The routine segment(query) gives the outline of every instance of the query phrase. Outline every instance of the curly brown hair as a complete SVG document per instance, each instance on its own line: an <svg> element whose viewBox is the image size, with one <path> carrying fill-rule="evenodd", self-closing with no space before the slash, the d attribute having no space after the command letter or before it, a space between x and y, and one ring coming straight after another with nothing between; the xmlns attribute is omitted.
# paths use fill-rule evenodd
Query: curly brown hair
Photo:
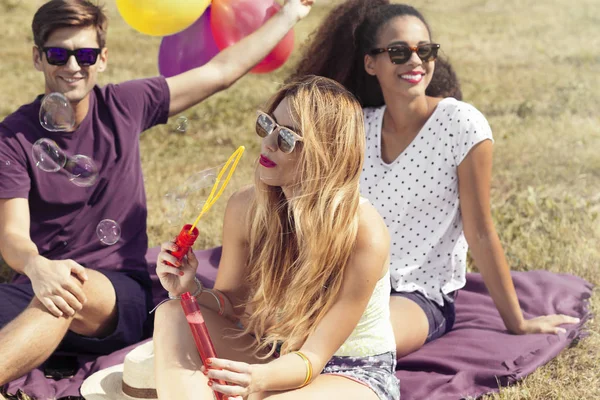
<svg viewBox="0 0 600 400"><path fill-rule="evenodd" d="M378 35L384 25L394 18L404 16L413 16L424 22L431 37L430 27L421 13L413 7L403 4L390 4L389 0L349 0L332 9L312 38L308 45L304 48L303 56L292 75L290 81L306 75L317 75L327 77L340 82L357 97L363 107L378 107L384 105L384 98L377 78L366 73L364 66L364 56L376 46ZM459 82L455 72L449 62L442 57L437 57L434 74L431 82L425 91L427 95L435 97L453 97L462 101L462 95Z"/></svg>

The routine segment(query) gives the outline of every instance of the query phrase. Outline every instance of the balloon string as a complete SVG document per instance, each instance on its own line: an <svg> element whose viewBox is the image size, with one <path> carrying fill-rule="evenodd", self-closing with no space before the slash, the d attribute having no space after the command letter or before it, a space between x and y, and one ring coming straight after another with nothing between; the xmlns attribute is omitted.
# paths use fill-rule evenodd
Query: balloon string
<svg viewBox="0 0 600 400"><path fill-rule="evenodd" d="M217 176L216 181L205 203L202 208L200 213L194 223L188 232L191 234L203 215L208 211L223 193L231 178L242 156L245 149L245 146L240 146L229 158ZM222 185L219 188L219 184L224 174L231 165L231 167ZM217 188L219 189L217 193Z"/></svg>

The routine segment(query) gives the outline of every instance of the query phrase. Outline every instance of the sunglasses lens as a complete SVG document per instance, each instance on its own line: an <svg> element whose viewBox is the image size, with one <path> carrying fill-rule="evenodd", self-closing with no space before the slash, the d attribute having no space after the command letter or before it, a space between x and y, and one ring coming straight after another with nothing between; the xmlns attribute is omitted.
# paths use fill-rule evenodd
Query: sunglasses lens
<svg viewBox="0 0 600 400"><path fill-rule="evenodd" d="M279 131L278 140L278 145L280 150L285 153L291 153L294 149L296 142L294 135L291 131L285 128L281 128Z"/></svg>
<svg viewBox="0 0 600 400"><path fill-rule="evenodd" d="M92 65L96 63L98 54L95 49L85 48L81 48L83 49L78 49L76 53L76 57L77 61L80 66L88 66Z"/></svg>
<svg viewBox="0 0 600 400"><path fill-rule="evenodd" d="M391 61L395 64L403 64L407 62L410 58L412 53L410 49L406 46L393 46L388 49Z"/></svg>
<svg viewBox="0 0 600 400"><path fill-rule="evenodd" d="M274 121L268 116L264 114L260 114L257 119L256 126L256 131L259 136L263 138L267 136L273 131L274 127Z"/></svg>
<svg viewBox="0 0 600 400"><path fill-rule="evenodd" d="M45 52L48 63L52 65L63 65L67 62L68 54L66 50L61 48L47 48Z"/></svg>
<svg viewBox="0 0 600 400"><path fill-rule="evenodd" d="M421 60L426 61L430 61L436 58L438 49L432 45L423 45L418 47L417 54Z"/></svg>

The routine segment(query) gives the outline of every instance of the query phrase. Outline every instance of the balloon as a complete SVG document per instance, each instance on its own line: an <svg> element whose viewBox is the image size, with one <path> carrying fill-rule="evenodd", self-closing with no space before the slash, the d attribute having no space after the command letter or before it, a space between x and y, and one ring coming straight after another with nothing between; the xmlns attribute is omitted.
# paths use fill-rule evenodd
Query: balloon
<svg viewBox="0 0 600 400"><path fill-rule="evenodd" d="M154 36L165 36L174 34L185 29L194 23L202 14L210 4L210 0L116 0L117 7L119 12L125 21L133 28L142 33Z"/></svg>
<svg viewBox="0 0 600 400"><path fill-rule="evenodd" d="M203 65L218 53L219 49L215 43L210 25L211 13L211 8L209 7L200 18L185 30L174 35L164 37L161 42L159 50L158 61L159 73L166 77L170 77Z"/></svg>
<svg viewBox="0 0 600 400"><path fill-rule="evenodd" d="M211 27L215 41L221 50L236 43L256 30L260 27L282 7L272 0L213 0L212 4ZM292 30L282 39L266 58L261 61L251 72L256 73L263 73L272 71L282 66L291 54L294 44L294 33Z"/></svg>

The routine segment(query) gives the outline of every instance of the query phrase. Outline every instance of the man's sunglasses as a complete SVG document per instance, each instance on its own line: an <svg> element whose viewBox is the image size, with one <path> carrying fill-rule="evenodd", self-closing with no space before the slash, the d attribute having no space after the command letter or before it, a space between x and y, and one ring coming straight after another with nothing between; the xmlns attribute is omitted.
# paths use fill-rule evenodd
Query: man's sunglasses
<svg viewBox="0 0 600 400"><path fill-rule="evenodd" d="M58 66L62 66L66 64L71 56L74 56L79 66L84 67L94 65L97 61L98 56L101 52L101 48L83 48L72 50L59 47L44 47L40 50L46 55L47 62L52 65Z"/></svg>
<svg viewBox="0 0 600 400"><path fill-rule="evenodd" d="M403 64L409 61L413 52L416 52L417 56L424 62L432 61L436 59L440 45L435 43L429 43L425 44L422 44L415 47L404 45L393 45L386 48L380 48L374 49L369 52L371 55L375 55L387 52L392 63L398 65Z"/></svg>
<svg viewBox="0 0 600 400"><path fill-rule="evenodd" d="M256 133L262 138L264 138L278 130L277 144L279 149L284 153L289 154L294 150L297 142L302 142L303 138L293 131L276 123L272 117L264 112L258 111L258 115L256 123Z"/></svg>

